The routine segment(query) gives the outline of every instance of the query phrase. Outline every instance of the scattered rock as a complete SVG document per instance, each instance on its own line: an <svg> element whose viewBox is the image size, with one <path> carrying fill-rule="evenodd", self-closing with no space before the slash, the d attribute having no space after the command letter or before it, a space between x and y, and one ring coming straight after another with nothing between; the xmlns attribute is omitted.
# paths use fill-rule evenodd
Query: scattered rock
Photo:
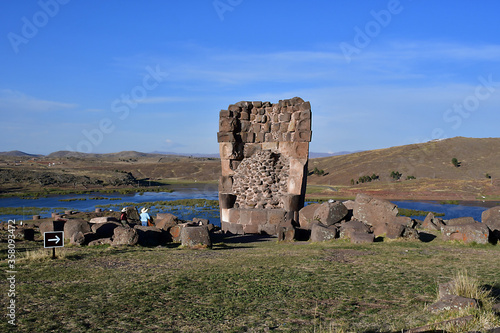
<svg viewBox="0 0 500 333"><path fill-rule="evenodd" d="M375 234L363 232L352 232L350 235L350 239L351 243L356 244L373 243L375 238L374 235Z"/></svg>
<svg viewBox="0 0 500 333"><path fill-rule="evenodd" d="M463 309L467 307L478 308L478 303L475 299L462 297L455 295L446 295L437 302L429 306L428 310L435 313L447 310L458 310Z"/></svg>
<svg viewBox="0 0 500 333"><path fill-rule="evenodd" d="M90 220L89 223L93 223L98 224L98 223L115 222L120 222L114 217L95 217Z"/></svg>
<svg viewBox="0 0 500 333"><path fill-rule="evenodd" d="M321 205L317 204L310 204L300 209L299 214L299 224L302 229L311 230L311 224L319 221L315 220L314 216L316 209Z"/></svg>
<svg viewBox="0 0 500 333"><path fill-rule="evenodd" d="M139 236L137 230L132 228L119 226L114 229L112 240L113 240L112 245L116 246L121 245L127 245L131 246L137 244L139 240Z"/></svg>
<svg viewBox="0 0 500 333"><path fill-rule="evenodd" d="M333 226L325 226L319 223L313 223L311 229L311 236L310 241L315 242L321 242L331 240L336 238L338 233L337 228Z"/></svg>
<svg viewBox="0 0 500 333"><path fill-rule="evenodd" d="M483 223L490 229L492 238L491 240L493 244L497 242L500 241L500 206L496 206L487 210L482 213L482 223Z"/></svg>
<svg viewBox="0 0 500 333"><path fill-rule="evenodd" d="M109 238L113 237L114 229L120 226L122 226L122 224L117 222L107 222L105 223L98 223L94 224L91 228L92 232L96 234L99 238Z"/></svg>
<svg viewBox="0 0 500 333"><path fill-rule="evenodd" d="M68 220L64 225L64 237L67 239L71 239L72 236L78 232L82 232L82 235L86 233L91 232L91 228L88 222L84 220L78 219L68 219Z"/></svg>
<svg viewBox="0 0 500 333"><path fill-rule="evenodd" d="M158 214L157 219L155 223L155 226L160 229L167 231L172 227L179 223L180 221L175 215L167 213L162 213L164 214Z"/></svg>
<svg viewBox="0 0 500 333"><path fill-rule="evenodd" d="M447 226L455 226L473 224L478 223L471 217L459 217L461 218L456 218L448 220L446 223Z"/></svg>
<svg viewBox="0 0 500 333"><path fill-rule="evenodd" d="M157 246L161 244L163 239L162 232L162 230L156 227L152 226L143 226L137 225L134 227L138 234L138 243L143 246Z"/></svg>
<svg viewBox="0 0 500 333"><path fill-rule="evenodd" d="M84 233L81 231L77 231L70 236L70 244L77 245L84 245L86 240Z"/></svg>
<svg viewBox="0 0 500 333"><path fill-rule="evenodd" d="M332 202L325 202L319 205L314 212L313 218L318 221L327 226L333 225L341 221L348 213L348 210L341 202L336 201Z"/></svg>
<svg viewBox="0 0 500 333"><path fill-rule="evenodd" d="M112 243L112 242L111 238L100 238L95 240L94 240L89 243L88 246L105 245L111 245Z"/></svg>
<svg viewBox="0 0 500 333"><path fill-rule="evenodd" d="M293 241L295 238L295 228L279 227L278 230L278 241Z"/></svg>
<svg viewBox="0 0 500 333"><path fill-rule="evenodd" d="M398 210L396 205L386 200L378 199L365 194L357 194L355 202L353 212L353 217L358 220L364 222L370 226L374 226L386 224L390 223L398 214Z"/></svg>
<svg viewBox="0 0 500 333"><path fill-rule="evenodd" d="M186 247L194 249L205 248L210 248L212 245L209 232L207 226L187 226L182 229L181 234L181 244Z"/></svg>
<svg viewBox="0 0 500 333"><path fill-rule="evenodd" d="M489 230L487 226L481 223L472 223L474 224L444 226L442 229L443 240L452 240L463 241L465 244L474 242L480 244L487 244L489 241Z"/></svg>
<svg viewBox="0 0 500 333"><path fill-rule="evenodd" d="M370 227L363 223L359 221L355 220L351 220L340 225L340 238L351 238L352 233L369 233L370 231Z"/></svg>

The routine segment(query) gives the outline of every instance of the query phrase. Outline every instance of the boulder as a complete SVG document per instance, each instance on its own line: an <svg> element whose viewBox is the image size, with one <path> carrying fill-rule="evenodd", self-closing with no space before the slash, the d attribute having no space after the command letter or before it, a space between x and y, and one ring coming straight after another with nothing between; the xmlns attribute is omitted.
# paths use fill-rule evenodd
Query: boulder
<svg viewBox="0 0 500 333"><path fill-rule="evenodd" d="M70 236L70 244L77 245L84 245L86 240L85 237L84 233L81 231L77 231Z"/></svg>
<svg viewBox="0 0 500 333"><path fill-rule="evenodd" d="M316 209L321 205L317 204L310 204L300 209L299 214L299 222L300 228L308 230L311 230L311 224L315 222L319 222L314 219L314 216Z"/></svg>
<svg viewBox="0 0 500 333"><path fill-rule="evenodd" d="M94 224L91 228L92 232L96 234L99 238L109 238L113 237L114 229L120 226L122 226L122 224L117 222L107 222L105 223L98 223Z"/></svg>
<svg viewBox="0 0 500 333"><path fill-rule="evenodd" d="M64 237L67 239L71 239L72 236L78 232L82 232L82 235L86 233L91 232L91 228L88 222L84 220L78 219L68 219L68 220L64 225Z"/></svg>
<svg viewBox="0 0 500 333"><path fill-rule="evenodd" d="M338 223L348 214L348 210L341 202L335 201L333 202L325 202L319 205L314 212L313 219L320 221L323 225L329 226Z"/></svg>
<svg viewBox="0 0 500 333"><path fill-rule="evenodd" d="M202 225L203 226L187 226L182 229L181 234L181 244L186 247L195 249L198 248L210 248L212 245L209 232L207 227Z"/></svg>
<svg viewBox="0 0 500 333"><path fill-rule="evenodd" d="M445 295L437 302L429 306L428 310L434 313L441 312L441 311L458 310L464 309L468 307L476 308L478 307L478 303L475 299L462 297L455 295Z"/></svg>
<svg viewBox="0 0 500 333"><path fill-rule="evenodd" d="M477 222L471 217L459 217L461 218L456 218L448 220L446 223L447 226L456 226L463 225L474 224Z"/></svg>
<svg viewBox="0 0 500 333"><path fill-rule="evenodd" d="M111 245L112 243L112 242L111 238L100 238L95 240L94 240L89 243L88 246L105 245Z"/></svg>
<svg viewBox="0 0 500 333"><path fill-rule="evenodd" d="M127 245L131 246L137 244L139 240L139 236L137 230L129 227L125 227L119 226L114 229L112 240L112 245L116 246L121 245Z"/></svg>
<svg viewBox="0 0 500 333"><path fill-rule="evenodd" d="M175 215L167 213L157 214L157 219L155 223L156 227L163 230L168 231L168 229L174 226L180 222L180 221Z"/></svg>
<svg viewBox="0 0 500 333"><path fill-rule="evenodd" d="M375 238L374 235L375 234L363 232L352 232L350 235L350 239L351 243L355 244L372 243L373 243Z"/></svg>
<svg viewBox="0 0 500 333"><path fill-rule="evenodd" d="M34 237L35 233L34 234L34 229L30 228L19 228L21 229L16 229L14 233L15 237L15 239L17 239L29 241L34 241Z"/></svg>
<svg viewBox="0 0 500 333"><path fill-rule="evenodd" d="M161 244L163 240L162 230L156 227L152 226L145 226L137 225L133 228L138 232L138 244L145 246L157 246Z"/></svg>
<svg viewBox="0 0 500 333"><path fill-rule="evenodd" d="M487 244L489 240L489 230L487 226L481 223L477 223L462 225L447 225L442 228L443 240L455 240L462 241L465 243L470 243L474 242L480 244Z"/></svg>
<svg viewBox="0 0 500 333"><path fill-rule="evenodd" d="M44 233L46 232L50 232L54 231L54 228L53 221L43 221L39 226L39 230L43 238Z"/></svg>
<svg viewBox="0 0 500 333"><path fill-rule="evenodd" d="M351 238L352 233L369 233L370 231L370 227L363 223L359 221L355 220L351 220L340 225L340 238Z"/></svg>
<svg viewBox="0 0 500 333"><path fill-rule="evenodd" d="M430 230L437 230L437 231L441 230L441 226L443 225L439 225L436 223L434 214L431 212L429 212L421 225L422 230L423 229Z"/></svg>
<svg viewBox="0 0 500 333"><path fill-rule="evenodd" d="M355 202L353 212L353 217L358 220L364 222L370 226L374 226L386 224L391 222L398 213L397 206L386 200L378 199L365 194L357 194Z"/></svg>
<svg viewBox="0 0 500 333"><path fill-rule="evenodd" d="M114 217L95 217L90 220L89 223L96 224L110 222L119 222L117 221L119 220Z"/></svg>
<svg viewBox="0 0 500 333"><path fill-rule="evenodd" d="M406 226L401 237L405 239L409 239L414 240L420 239L420 236L417 230L413 228L407 227Z"/></svg>
<svg viewBox="0 0 500 333"><path fill-rule="evenodd" d="M295 238L295 228L279 227L278 228L278 241L293 241Z"/></svg>
<svg viewBox="0 0 500 333"><path fill-rule="evenodd" d="M331 240L336 238L338 233L337 228L333 226L325 226L319 223L313 223L311 227L311 234L310 241L315 242L321 242Z"/></svg>
<svg viewBox="0 0 500 333"><path fill-rule="evenodd" d="M484 224L490 229L493 242L497 242L500 238L500 206L496 206L487 210L482 213L482 223Z"/></svg>
<svg viewBox="0 0 500 333"><path fill-rule="evenodd" d="M349 210L353 210L354 209L355 201L351 200L348 200L343 202L344 206Z"/></svg>
<svg viewBox="0 0 500 333"><path fill-rule="evenodd" d="M386 225L386 237L390 239L394 239L402 237L403 233L405 229L405 226L401 224L397 223L390 223Z"/></svg>
<svg viewBox="0 0 500 333"><path fill-rule="evenodd" d="M209 220L207 220L209 219L199 218L196 217L192 219L193 222L198 225L202 225L207 226L209 225Z"/></svg>

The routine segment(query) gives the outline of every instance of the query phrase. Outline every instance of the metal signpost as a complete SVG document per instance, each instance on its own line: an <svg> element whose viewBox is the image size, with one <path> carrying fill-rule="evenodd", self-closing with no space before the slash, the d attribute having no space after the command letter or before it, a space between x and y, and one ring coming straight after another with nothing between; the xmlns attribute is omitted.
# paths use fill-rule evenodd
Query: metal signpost
<svg viewBox="0 0 500 333"><path fill-rule="evenodd" d="M44 232L44 248L52 248L53 250L52 255L52 259L56 259L55 252L55 248L58 247L64 247L64 232L62 231L56 231L52 232Z"/></svg>

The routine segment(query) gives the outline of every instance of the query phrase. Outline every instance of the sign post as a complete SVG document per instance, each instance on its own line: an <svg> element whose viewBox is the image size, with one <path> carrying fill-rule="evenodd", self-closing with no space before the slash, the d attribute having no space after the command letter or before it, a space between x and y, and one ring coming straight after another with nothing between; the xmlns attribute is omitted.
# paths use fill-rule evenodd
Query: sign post
<svg viewBox="0 0 500 333"><path fill-rule="evenodd" d="M44 232L44 248L52 248L52 259L56 259L55 252L55 248L58 247L64 247L64 232L62 231L56 231L52 232Z"/></svg>

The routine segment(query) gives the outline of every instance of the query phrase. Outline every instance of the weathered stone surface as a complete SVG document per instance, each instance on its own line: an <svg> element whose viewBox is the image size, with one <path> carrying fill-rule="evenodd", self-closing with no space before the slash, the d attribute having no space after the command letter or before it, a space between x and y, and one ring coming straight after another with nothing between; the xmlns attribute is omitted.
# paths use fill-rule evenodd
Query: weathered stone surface
<svg viewBox="0 0 500 333"><path fill-rule="evenodd" d="M236 201L236 195L227 193L219 193L219 201L220 207L226 209L233 208L234 205Z"/></svg>
<svg viewBox="0 0 500 333"><path fill-rule="evenodd" d="M195 217L195 218L192 219L193 223L198 224L196 225L208 226L209 224L209 220L207 219Z"/></svg>
<svg viewBox="0 0 500 333"><path fill-rule="evenodd" d="M355 233L370 233L370 228L365 224L359 221L355 220L351 220L340 225L340 238L351 238L352 234Z"/></svg>
<svg viewBox="0 0 500 333"><path fill-rule="evenodd" d="M482 213L482 223L484 224L490 229L491 233L491 240L494 244L500 240L500 206L496 206L487 210Z"/></svg>
<svg viewBox="0 0 500 333"><path fill-rule="evenodd" d="M181 240L181 235L182 229L188 224L186 223L179 223L181 224L177 224L168 229L168 233L170 234L170 238L171 238L173 242L180 242Z"/></svg>
<svg viewBox="0 0 500 333"><path fill-rule="evenodd" d="M155 222L155 227L167 231L172 227L179 223L180 223L180 221L175 215L168 213L164 213L162 214L158 214L157 220Z"/></svg>
<svg viewBox="0 0 500 333"><path fill-rule="evenodd" d="M112 242L111 238L100 238L95 240L94 240L88 243L88 246L105 245L111 245L112 243Z"/></svg>
<svg viewBox="0 0 500 333"><path fill-rule="evenodd" d="M83 232L79 231L77 231L70 236L70 244L77 245L84 245L85 243L85 236Z"/></svg>
<svg viewBox="0 0 500 333"><path fill-rule="evenodd" d="M295 238L295 228L279 227L278 228L278 241L293 241Z"/></svg>
<svg viewBox="0 0 500 333"><path fill-rule="evenodd" d="M386 200L378 199L365 194L357 194L355 202L353 212L353 217L358 220L366 223L369 225L373 226L390 223L398 213L397 206Z"/></svg>
<svg viewBox="0 0 500 333"><path fill-rule="evenodd" d="M355 201L351 200L348 200L343 202L344 206L349 210L353 210L355 205Z"/></svg>
<svg viewBox="0 0 500 333"><path fill-rule="evenodd" d="M461 218L456 218L448 220L446 223L447 226L456 226L463 225L474 224L477 222L471 217L459 217Z"/></svg>
<svg viewBox="0 0 500 333"><path fill-rule="evenodd" d="M125 245L132 246L137 244L139 240L139 236L137 230L133 228L119 226L119 227L115 228L114 231L112 239L112 245L114 246Z"/></svg>
<svg viewBox="0 0 500 333"><path fill-rule="evenodd" d="M319 223L313 223L311 227L311 236L310 240L313 242L321 242L331 240L336 238L338 233L337 228L334 226L326 226Z"/></svg>
<svg viewBox="0 0 500 333"><path fill-rule="evenodd" d="M356 244L373 243L375 238L374 236L375 235L371 233L359 232L352 232L350 235L350 239L351 243Z"/></svg>
<svg viewBox="0 0 500 333"><path fill-rule="evenodd" d="M311 224L319 221L315 220L314 214L316 210L320 205L318 204L310 204L300 209L299 214L299 224L301 228L309 230L311 229Z"/></svg>
<svg viewBox="0 0 500 333"><path fill-rule="evenodd" d="M480 244L487 244L489 240L489 230L487 226L481 223L473 223L475 224L459 225L452 226L446 225L442 229L443 240L453 240L462 241L465 243L470 243L474 242Z"/></svg>
<svg viewBox="0 0 500 333"><path fill-rule="evenodd" d="M195 249L196 248L210 248L212 245L209 232L207 226L187 226L182 229L181 234L181 242L182 246L183 246Z"/></svg>
<svg viewBox="0 0 500 333"><path fill-rule="evenodd" d="M110 222L118 222L118 220L114 217L95 217L97 218L92 218L89 222L89 223L94 224Z"/></svg>
<svg viewBox="0 0 500 333"><path fill-rule="evenodd" d="M104 223L97 223L93 225L92 225L91 229L93 233L94 233L101 238L109 238L113 236L114 230L116 228L120 226L122 226L122 224L117 222L108 222Z"/></svg>
<svg viewBox="0 0 500 333"><path fill-rule="evenodd" d="M456 310L464 309L468 307L477 308L478 304L476 300L471 298L467 298L455 295L446 295L437 302L429 306L428 310L434 313L443 311Z"/></svg>
<svg viewBox="0 0 500 333"><path fill-rule="evenodd" d="M221 222L222 228L225 232L233 234L244 234L243 224L225 222ZM258 232L258 228L256 228L257 230L257 234ZM246 232L249 233L251 232Z"/></svg>
<svg viewBox="0 0 500 333"><path fill-rule="evenodd" d="M72 235L78 232L82 232L82 236L86 233L91 232L91 228L89 223L87 221L79 219L68 219L68 220L64 225L64 235L66 239L71 239Z"/></svg>
<svg viewBox="0 0 500 333"><path fill-rule="evenodd" d="M258 226L258 233L272 236L277 235L277 225L267 224L261 224L259 225Z"/></svg>
<svg viewBox="0 0 500 333"><path fill-rule="evenodd" d="M145 226L136 225L134 228L138 235L138 243L142 246L156 246L161 244L163 240L162 234L162 230L156 227L152 226Z"/></svg>
<svg viewBox="0 0 500 333"><path fill-rule="evenodd" d="M45 221L41 223L39 227L39 230L43 238L44 233L46 232L50 232L54 231L54 228L53 221Z"/></svg>
<svg viewBox="0 0 500 333"><path fill-rule="evenodd" d="M395 223L388 223L386 227L386 237L390 239L395 239L401 237L402 237L403 233L405 229L405 226L401 224Z"/></svg>
<svg viewBox="0 0 500 333"><path fill-rule="evenodd" d="M325 202L321 204L317 208L314 213L314 219L319 221L323 224L327 226L335 224L341 221L347 214L349 210L340 202L337 201L333 202Z"/></svg>
<svg viewBox="0 0 500 333"><path fill-rule="evenodd" d="M435 217L433 213L431 212L429 212L423 222L421 226L421 228L428 230L441 230L441 225L437 225L437 224L435 221Z"/></svg>
<svg viewBox="0 0 500 333"><path fill-rule="evenodd" d="M454 287L453 282L449 282L445 283L442 283L438 285L438 298L441 299L446 296L451 295L453 295L453 291L452 291Z"/></svg>

